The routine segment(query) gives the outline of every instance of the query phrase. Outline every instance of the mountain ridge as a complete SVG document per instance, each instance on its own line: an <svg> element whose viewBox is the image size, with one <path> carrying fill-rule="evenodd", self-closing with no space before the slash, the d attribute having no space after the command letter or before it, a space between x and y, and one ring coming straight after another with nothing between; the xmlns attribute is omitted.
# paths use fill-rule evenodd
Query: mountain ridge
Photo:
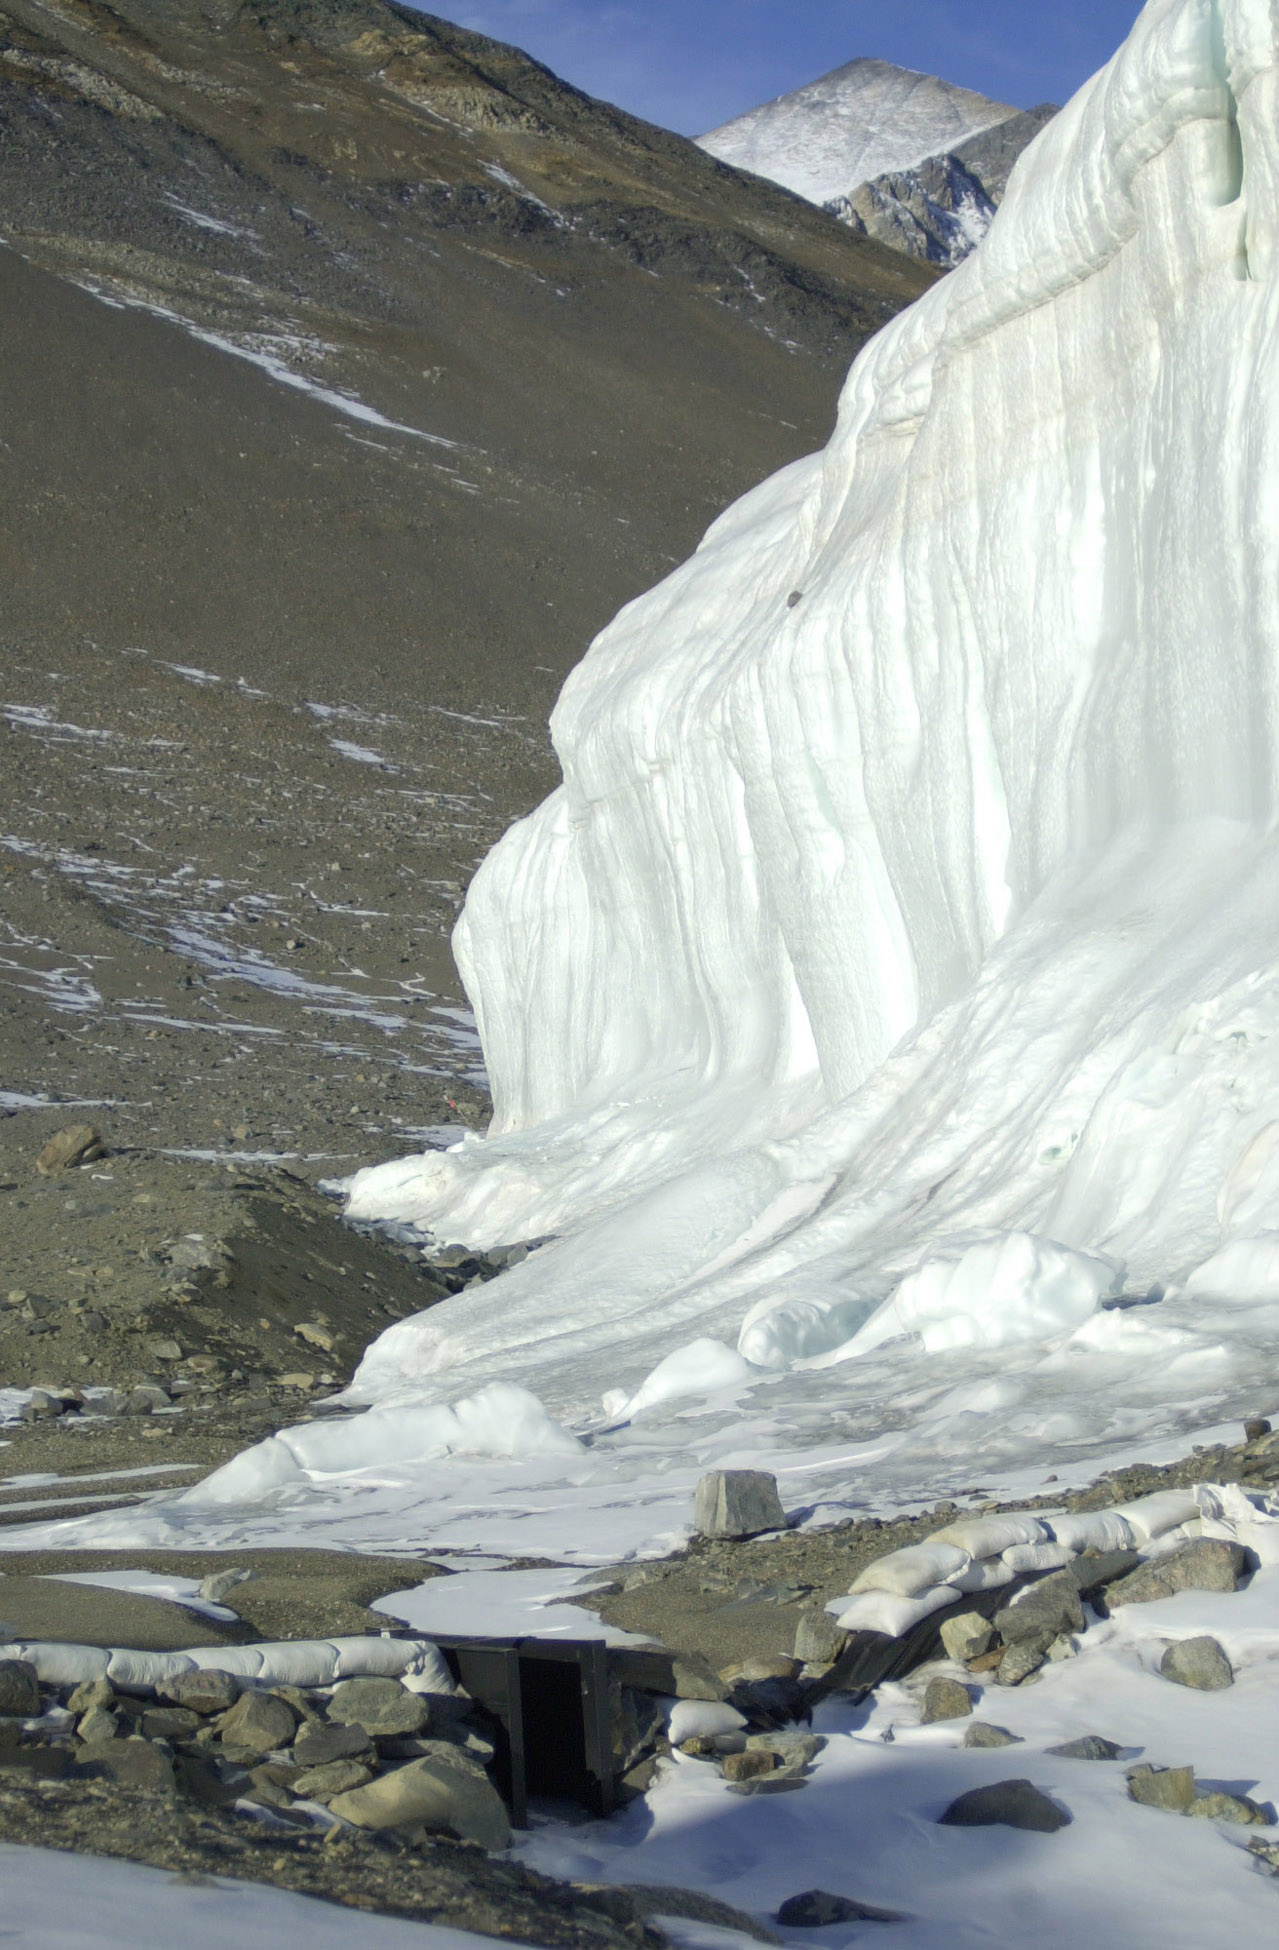
<svg viewBox="0 0 1279 1950"><path fill-rule="evenodd" d="M882 175L907 169L1017 115L1017 109L934 76L869 57L858 57L815 80L744 113L698 138L698 145L724 161L766 177L823 206Z"/></svg>

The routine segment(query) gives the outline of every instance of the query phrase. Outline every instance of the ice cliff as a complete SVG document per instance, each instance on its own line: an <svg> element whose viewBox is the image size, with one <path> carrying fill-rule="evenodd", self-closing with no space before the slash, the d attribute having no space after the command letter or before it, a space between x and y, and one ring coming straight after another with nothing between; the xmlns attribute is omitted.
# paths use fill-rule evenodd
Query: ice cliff
<svg viewBox="0 0 1279 1950"><path fill-rule="evenodd" d="M619 1374L627 1387L694 1335L730 1342L760 1371L837 1363L854 1398L861 1356L904 1334L920 1352L1048 1339L1101 1366L1149 1314L1101 1312L1110 1296L1169 1288L1178 1328L1142 1358L1172 1373L1184 1334L1221 1399L1274 1339L1263 1303L1279 1293L1279 317L1279 24L1270 0L1150 0L1123 49L1026 151L981 249L869 345L849 375L831 443L728 510L690 561L614 620L567 683L552 721L564 786L506 836L476 877L455 941L495 1089L489 1138L357 1174L348 1209L479 1245L556 1235L517 1269L388 1331L365 1358L356 1394L457 1393L495 1375L517 1375L563 1410L584 1411Z"/></svg>

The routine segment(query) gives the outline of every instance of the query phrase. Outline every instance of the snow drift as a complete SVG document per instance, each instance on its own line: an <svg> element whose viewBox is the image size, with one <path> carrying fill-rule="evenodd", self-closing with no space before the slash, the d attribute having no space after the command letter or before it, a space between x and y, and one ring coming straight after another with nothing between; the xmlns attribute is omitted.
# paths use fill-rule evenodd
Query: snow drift
<svg viewBox="0 0 1279 1950"><path fill-rule="evenodd" d="M1126 45L1027 151L981 250L867 346L850 374L829 448L779 474L726 513L690 561L615 619L565 686L552 722L564 786L501 842L476 877L455 940L494 1086L491 1136L355 1175L347 1209L479 1246L557 1236L501 1279L392 1328L365 1357L355 1397L450 1394L502 1373L577 1413L619 1381L626 1390L691 1337L735 1341L761 1374L834 1361L855 1396L859 1332L874 1314L937 1348L991 1348L1028 1333L1096 1362L1101 1380L1167 1363L1204 1321L1241 1342L1213 1341L1199 1400L1225 1401L1279 1337L1261 1303L1279 1290L1279 741L1279 316L1275 231L1279 141L1279 31L1267 0L1150 0ZM1176 1331L1102 1312L1125 1272L1128 1298L1173 1295Z"/></svg>

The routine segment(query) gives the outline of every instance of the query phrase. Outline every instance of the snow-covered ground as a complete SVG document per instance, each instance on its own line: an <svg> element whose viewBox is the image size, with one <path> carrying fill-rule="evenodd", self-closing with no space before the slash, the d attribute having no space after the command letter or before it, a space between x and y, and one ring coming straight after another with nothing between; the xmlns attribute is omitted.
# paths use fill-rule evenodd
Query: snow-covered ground
<svg viewBox="0 0 1279 1950"><path fill-rule="evenodd" d="M700 146L723 161L776 182L817 204L828 202L885 173L905 170L932 156L948 152L969 137L1012 117L1018 110L939 79L875 59L861 57L804 86L744 114L698 138Z"/></svg>
<svg viewBox="0 0 1279 1950"><path fill-rule="evenodd" d="M228 1878L200 1878L97 1857L0 1844L0 1912L4 1937L19 1950L135 1950L138 1944L182 1943L189 1950L276 1950L281 1942L304 1941L315 1950L479 1950L496 1940L461 1930L383 1917Z"/></svg>
<svg viewBox="0 0 1279 1950"><path fill-rule="evenodd" d="M573 1828L543 1822L519 1851L534 1867L571 1878L683 1884L767 1917L789 1896L815 1887L907 1913L910 1920L882 1932L900 1950L1073 1950L1085 1942L1115 1950L1220 1950L1235 1942L1270 1940L1279 1924L1279 1888L1245 1851L1251 1836L1273 1842L1277 1829L1235 1827L1138 1806L1128 1798L1124 1769L1137 1763L1193 1767L1200 1786L1272 1802L1279 1794L1279 1568L1259 1571L1248 1591L1231 1595L1185 1594L1157 1604L1133 1605L1081 1635L1078 1657L1047 1667L1034 1685L986 1688L973 1717L1004 1727L1025 1743L992 1750L963 1749L964 1719L921 1727L917 1688L883 1685L866 1710L830 1701L813 1724L829 1741L805 1787L795 1793L742 1800L706 1762L675 1755L646 1800L606 1823ZM948 1803L971 1788L1013 1778L1027 1778L1070 1812L1071 1825L1049 1834L936 1825ZM1157 1663L1169 1641L1202 1633L1218 1635L1236 1665L1236 1683L1225 1692L1193 1693L1158 1676ZM1124 1749L1116 1761L1094 1762L1050 1756L1047 1747L1097 1733ZM795 1944L864 1942L878 1924L782 1932Z"/></svg>

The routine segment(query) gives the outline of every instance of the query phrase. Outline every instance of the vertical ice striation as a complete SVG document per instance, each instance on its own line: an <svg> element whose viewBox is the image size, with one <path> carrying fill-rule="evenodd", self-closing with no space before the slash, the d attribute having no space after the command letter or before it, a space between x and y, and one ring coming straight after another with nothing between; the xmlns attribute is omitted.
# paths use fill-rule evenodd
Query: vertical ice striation
<svg viewBox="0 0 1279 1950"><path fill-rule="evenodd" d="M729 509L686 565L616 618L566 685L552 721L564 786L499 844L475 880L456 939L496 1094L493 1136L447 1155L380 1167L351 1181L352 1212L402 1218L477 1244L555 1233L562 1241L488 1288L390 1331L368 1356L358 1386L373 1395L460 1369L535 1372L560 1399L586 1399L606 1362L639 1372L692 1332L769 1345L769 1361L831 1356L903 1277L957 1237L1014 1231L1127 1264L1136 1281L1182 1279L1246 1228L1279 1239L1279 852L1274 843L1279 763L1279 279L1273 259L1279 164L1279 25L1269 0L1150 0L1126 45L1027 151L981 249L867 347L848 377L832 442ZM1273 1181L1276 1200L1217 1198L1246 1155L1249 1186Z"/></svg>

